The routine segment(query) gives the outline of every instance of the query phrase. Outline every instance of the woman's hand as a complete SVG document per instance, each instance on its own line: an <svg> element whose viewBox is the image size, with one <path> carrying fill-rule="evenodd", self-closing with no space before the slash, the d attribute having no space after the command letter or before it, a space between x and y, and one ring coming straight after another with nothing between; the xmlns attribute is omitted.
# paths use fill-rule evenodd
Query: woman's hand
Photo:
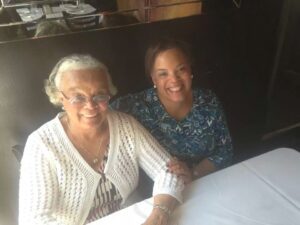
<svg viewBox="0 0 300 225"><path fill-rule="evenodd" d="M144 225L168 225L169 215L160 209L158 208L154 208L151 213L149 217L147 219L143 224Z"/></svg>
<svg viewBox="0 0 300 225"><path fill-rule="evenodd" d="M181 161L176 158L171 159L167 165L168 167L168 171L175 174L183 179L185 184L186 184L190 183L193 179L193 174L191 169L185 163Z"/></svg>

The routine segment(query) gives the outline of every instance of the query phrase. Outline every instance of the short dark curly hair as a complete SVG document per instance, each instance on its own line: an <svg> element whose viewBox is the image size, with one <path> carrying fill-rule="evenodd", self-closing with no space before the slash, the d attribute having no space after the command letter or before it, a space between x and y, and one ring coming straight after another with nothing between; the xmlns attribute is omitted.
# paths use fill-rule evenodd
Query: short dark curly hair
<svg viewBox="0 0 300 225"><path fill-rule="evenodd" d="M190 48L190 47L186 42L179 40L164 37L154 41L147 50L146 52L145 59L145 72L148 77L151 77L152 72L155 61L157 56L161 53L167 50L172 49L177 49L181 51L184 55L191 66L193 62L191 53Z"/></svg>

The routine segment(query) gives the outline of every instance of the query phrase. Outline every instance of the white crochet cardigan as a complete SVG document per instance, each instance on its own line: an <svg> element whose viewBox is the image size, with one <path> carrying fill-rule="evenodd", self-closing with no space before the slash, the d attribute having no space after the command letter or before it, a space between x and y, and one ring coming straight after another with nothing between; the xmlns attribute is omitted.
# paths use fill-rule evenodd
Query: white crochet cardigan
<svg viewBox="0 0 300 225"><path fill-rule="evenodd" d="M70 141L65 132L59 119L64 113L60 113L52 120L48 122L31 134L28 138L21 163L20 187L19 196L19 225L43 225L47 224L56 225L79 225L84 224L88 215L100 177L100 175L91 168L81 156ZM162 194L167 194L171 195L181 202L182 200L181 192L184 186L182 180L177 179L175 176L167 172L166 163L170 157L150 134L132 117L123 113L111 111L108 114L108 119L110 134L110 148L107 163L104 172L108 178L116 187L122 196L124 202L131 192L136 188L138 181L138 166L142 167L150 177L154 178L154 184L153 195Z"/></svg>

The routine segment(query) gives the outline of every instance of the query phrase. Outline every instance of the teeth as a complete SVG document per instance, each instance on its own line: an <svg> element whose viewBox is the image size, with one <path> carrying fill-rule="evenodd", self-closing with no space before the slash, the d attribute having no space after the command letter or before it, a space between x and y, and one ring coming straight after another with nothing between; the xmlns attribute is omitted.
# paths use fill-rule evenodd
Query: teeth
<svg viewBox="0 0 300 225"><path fill-rule="evenodd" d="M182 88L178 87L171 87L173 88L169 88L170 91L175 92L180 90Z"/></svg>
<svg viewBox="0 0 300 225"><path fill-rule="evenodd" d="M95 115L85 115L85 117L90 118L97 116Z"/></svg>

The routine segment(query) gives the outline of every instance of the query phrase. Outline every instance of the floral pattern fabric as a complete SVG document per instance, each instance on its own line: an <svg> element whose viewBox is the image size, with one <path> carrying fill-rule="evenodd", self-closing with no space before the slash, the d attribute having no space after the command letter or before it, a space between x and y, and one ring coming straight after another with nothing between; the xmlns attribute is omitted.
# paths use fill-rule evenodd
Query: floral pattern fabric
<svg viewBox="0 0 300 225"><path fill-rule="evenodd" d="M191 110L185 118L178 122L166 112L158 97L155 89L152 88L136 94L132 94L119 98L112 102L111 107L132 115L149 130L152 135L157 139L162 146L179 159L185 161L190 166L200 162L202 159L207 158L212 161L217 168L223 168L231 163L233 153L230 135L221 106L216 96L212 91L199 89L193 90L193 105Z"/></svg>

